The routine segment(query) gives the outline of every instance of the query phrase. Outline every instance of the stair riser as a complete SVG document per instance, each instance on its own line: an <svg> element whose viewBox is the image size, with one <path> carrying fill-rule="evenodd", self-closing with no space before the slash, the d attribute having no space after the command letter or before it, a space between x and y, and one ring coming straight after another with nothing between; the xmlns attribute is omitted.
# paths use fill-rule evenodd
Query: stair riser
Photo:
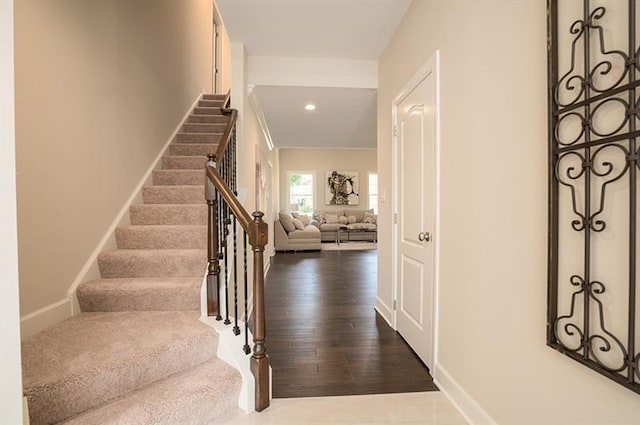
<svg viewBox="0 0 640 425"><path fill-rule="evenodd" d="M223 133L226 127L226 123L211 124L205 124L187 123L182 126L182 132L189 133Z"/></svg>
<svg viewBox="0 0 640 425"><path fill-rule="evenodd" d="M199 107L213 107L220 108L224 105L222 100L201 100L197 103Z"/></svg>
<svg viewBox="0 0 640 425"><path fill-rule="evenodd" d="M204 203L203 197L200 201L201 205L139 205L130 207L130 220L133 225L207 225L207 207Z"/></svg>
<svg viewBox="0 0 640 425"><path fill-rule="evenodd" d="M105 365L104 360L95 359L101 366L99 370L79 376L71 376L41 385L27 387L24 392L28 400L30 425L41 425L57 423L163 379L174 374L201 364L214 357L218 338L212 333L197 333L190 335L186 335L180 340L163 346L159 344L156 350L147 349L140 357L125 357L123 362L119 362L109 367ZM139 325L145 329L149 323L129 322L128 326ZM128 329L122 329L120 341L126 341ZM85 362L93 360L78 355L76 360ZM69 355L58 352L54 355ZM129 349L123 345L123 350ZM102 329L97 326L96 331Z"/></svg>
<svg viewBox="0 0 640 425"><path fill-rule="evenodd" d="M202 100L212 100L223 101L225 98L226 100L227 95L223 94L203 94L202 96Z"/></svg>
<svg viewBox="0 0 640 425"><path fill-rule="evenodd" d="M187 123L228 123L228 116L222 115L190 115L187 119Z"/></svg>
<svg viewBox="0 0 640 425"><path fill-rule="evenodd" d="M202 170L155 170L153 173L153 183L156 185L202 185L204 181L204 169Z"/></svg>
<svg viewBox="0 0 640 425"><path fill-rule="evenodd" d="M170 377L106 405L85 413L64 424L67 425L112 425L135 424L162 424L166 425L185 424L205 424L220 423L219 419L227 417L229 413L238 409L238 401L242 384L240 374L230 366L218 359L215 359ZM174 406L182 406L183 408L176 410Z"/></svg>
<svg viewBox="0 0 640 425"><path fill-rule="evenodd" d="M194 156L201 155L206 156L209 154L214 154L217 150L218 144L207 144L185 143L174 143L170 145L170 154L178 156Z"/></svg>
<svg viewBox="0 0 640 425"><path fill-rule="evenodd" d="M127 278L150 277L198 277L204 275L207 263L206 250L193 250L193 252L186 253L160 252L155 252L151 255L146 255L136 251L111 251L99 254L98 262L101 278Z"/></svg>
<svg viewBox="0 0 640 425"><path fill-rule="evenodd" d="M153 186L143 188L143 202L146 204L205 204L204 191L204 186L178 186L174 187L166 186Z"/></svg>
<svg viewBox="0 0 640 425"><path fill-rule="evenodd" d="M220 108L200 107L195 107L193 111L194 114L199 115L222 115L221 109Z"/></svg>
<svg viewBox="0 0 640 425"><path fill-rule="evenodd" d="M209 144L215 144L219 143L222 134L212 133L177 133L175 140L176 143L186 143Z"/></svg>
<svg viewBox="0 0 640 425"><path fill-rule="evenodd" d="M204 170L205 164L207 160L206 156L166 156L162 158L162 167L165 169L190 170Z"/></svg>
<svg viewBox="0 0 640 425"><path fill-rule="evenodd" d="M207 249L207 241L206 226L191 227L141 226L129 226L121 228L117 228L115 234L118 249Z"/></svg>
<svg viewBox="0 0 640 425"><path fill-rule="evenodd" d="M78 289L76 293L82 312L147 311L187 311L200 310L200 286L177 284L172 287L161 285L154 287L139 288L135 287L113 290L106 290L100 287L96 288L83 283Z"/></svg>

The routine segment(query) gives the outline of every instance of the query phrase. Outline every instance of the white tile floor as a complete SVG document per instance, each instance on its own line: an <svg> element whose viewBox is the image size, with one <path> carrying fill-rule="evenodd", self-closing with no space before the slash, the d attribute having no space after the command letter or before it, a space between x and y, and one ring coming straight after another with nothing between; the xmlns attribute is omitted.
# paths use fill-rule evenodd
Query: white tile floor
<svg viewBox="0 0 640 425"><path fill-rule="evenodd" d="M442 392L432 392L334 397L325 397L272 400L271 406L263 412L246 415L239 413L215 422L216 425L236 425L271 424L286 425L355 424L370 425L395 424L400 425L466 425L467 423Z"/></svg>

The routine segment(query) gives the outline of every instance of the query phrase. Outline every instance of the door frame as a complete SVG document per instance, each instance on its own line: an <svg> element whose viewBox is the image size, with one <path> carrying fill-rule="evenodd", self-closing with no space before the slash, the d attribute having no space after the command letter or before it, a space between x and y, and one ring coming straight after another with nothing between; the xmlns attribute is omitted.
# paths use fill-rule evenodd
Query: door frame
<svg viewBox="0 0 640 425"><path fill-rule="evenodd" d="M212 93L219 94L220 86L220 74L219 69L221 56L220 53L220 29L222 25L220 15L214 3L213 7L212 20L212 65L211 69L212 77Z"/></svg>
<svg viewBox="0 0 640 425"><path fill-rule="evenodd" d="M432 316L432 351L430 355L432 362L429 366L431 373L435 374L438 350L440 263L440 242L441 238L440 229L441 177L441 165L440 156L441 148L440 125L440 81L439 68L440 58L439 49L435 51L430 57L401 88L393 99L392 104L392 224L392 292L393 296L392 307L392 328L397 331L398 327L397 307L399 296L398 267L398 248L399 228L397 219L399 207L399 168L398 163L399 153L397 125L398 121L398 106L429 74L433 74L435 87L434 136L435 193L434 226L432 231L433 249L433 297L429 306Z"/></svg>

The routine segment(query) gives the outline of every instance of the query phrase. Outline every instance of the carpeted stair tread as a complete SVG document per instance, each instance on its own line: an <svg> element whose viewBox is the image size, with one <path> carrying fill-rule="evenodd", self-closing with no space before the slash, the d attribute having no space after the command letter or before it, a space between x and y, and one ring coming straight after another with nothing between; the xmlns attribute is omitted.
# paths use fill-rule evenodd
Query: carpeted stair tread
<svg viewBox="0 0 640 425"><path fill-rule="evenodd" d="M215 144L219 143L222 135L222 133L190 133L180 132L176 134L174 142L177 143L187 143L210 144Z"/></svg>
<svg viewBox="0 0 640 425"><path fill-rule="evenodd" d="M157 204L135 205L130 207L129 213L131 224L136 225L178 225L182 224L189 225L207 225L207 206L202 199L199 204Z"/></svg>
<svg viewBox="0 0 640 425"><path fill-rule="evenodd" d="M207 156L182 156L166 155L162 157L162 165L163 169L185 169L200 170L204 170L205 163L207 162Z"/></svg>
<svg viewBox="0 0 640 425"><path fill-rule="evenodd" d="M226 127L226 123L186 123L182 125L181 131L187 133L223 133Z"/></svg>
<svg viewBox="0 0 640 425"><path fill-rule="evenodd" d="M143 202L146 204L205 204L204 191L204 176L202 186L180 185L162 185L144 187L142 192Z"/></svg>
<svg viewBox="0 0 640 425"><path fill-rule="evenodd" d="M202 115L194 113L187 118L186 122L189 123L227 123L230 117L226 115Z"/></svg>
<svg viewBox="0 0 640 425"><path fill-rule="evenodd" d="M207 263L207 249L122 249L103 252L98 256L98 264L101 278L170 277L203 277L205 272Z"/></svg>
<svg viewBox="0 0 640 425"><path fill-rule="evenodd" d="M208 143L204 144L196 143L172 143L169 148L169 154L179 156L177 155L190 156L206 156L211 153L212 154L216 153L219 144Z"/></svg>
<svg viewBox="0 0 640 425"><path fill-rule="evenodd" d="M185 185L202 186L204 179L204 166L199 170L179 170L175 169L169 170L154 170L152 175L154 184L157 185Z"/></svg>
<svg viewBox="0 0 640 425"><path fill-rule="evenodd" d="M217 334L198 320L198 312L117 312L113 313L84 313L66 320L25 340L22 345L23 386L29 403L30 421L32 425L55 423L119 397L176 373L203 363L215 357L217 342Z"/></svg>
<svg viewBox="0 0 640 425"><path fill-rule="evenodd" d="M198 115L222 115L222 112L220 107L202 107L199 106L195 107L192 113Z"/></svg>
<svg viewBox="0 0 640 425"><path fill-rule="evenodd" d="M192 278L127 278L97 279L81 284L76 293L82 312L129 311L177 311L200 310L200 291L203 279L199 277Z"/></svg>
<svg viewBox="0 0 640 425"><path fill-rule="evenodd" d="M223 107L223 100L211 99L206 99L202 99L198 101L198 106L201 107L216 107L220 108Z"/></svg>
<svg viewBox="0 0 640 425"><path fill-rule="evenodd" d="M227 95L225 94L203 94L202 97L203 100L225 100L227 97Z"/></svg>
<svg viewBox="0 0 640 425"><path fill-rule="evenodd" d="M207 226L201 225L131 225L116 228L115 235L118 249L207 249Z"/></svg>
<svg viewBox="0 0 640 425"><path fill-rule="evenodd" d="M105 405L82 414L64 423L66 425L203 425L208 424L237 408L241 382L241 377L237 371L219 359L213 359L202 364L157 382Z"/></svg>

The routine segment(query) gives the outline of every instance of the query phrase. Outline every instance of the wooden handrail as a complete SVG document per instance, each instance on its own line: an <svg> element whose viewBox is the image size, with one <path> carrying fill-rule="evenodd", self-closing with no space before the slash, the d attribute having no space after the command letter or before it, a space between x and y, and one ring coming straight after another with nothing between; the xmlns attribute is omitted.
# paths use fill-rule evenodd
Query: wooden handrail
<svg viewBox="0 0 640 425"><path fill-rule="evenodd" d="M221 108L222 114L230 116L228 124L225 129L221 137L215 154L217 159L217 160L221 160L227 148L231 138L232 133L235 127L236 121L237 121L238 111L234 109L227 109Z"/></svg>
<svg viewBox="0 0 640 425"><path fill-rule="evenodd" d="M230 90L228 90L228 91L224 99L223 98L222 108L227 108L231 105L229 105L230 101Z"/></svg>
<svg viewBox="0 0 640 425"><path fill-rule="evenodd" d="M251 227L253 220L249 214L223 179L217 170L217 169L210 165L206 165L206 172L208 177L213 183L219 192L225 200L231 209L234 215L242 227L250 237Z"/></svg>
<svg viewBox="0 0 640 425"><path fill-rule="evenodd" d="M264 214L259 211L249 214L238 199L236 195L218 171L217 167L224 156L231 139L236 124L238 113L236 109L222 109L222 113L230 117L215 154L210 154L205 169L207 179L205 183L205 195L209 209L209 240L208 244L209 258L209 264L207 284L208 313L212 312L215 305L220 312L217 297L220 289L219 282L220 269L218 264L219 258L215 251L218 244L216 227L217 215L218 195L222 198L239 224L245 231L253 253L254 266L252 283L253 287L253 352L250 363L250 368L255 380L255 409L260 412L270 405L270 387L269 360L266 347L266 320L264 280L264 253L268 240L268 225L263 221ZM223 105L228 105L229 93L227 95ZM250 319L245 316L245 321Z"/></svg>

